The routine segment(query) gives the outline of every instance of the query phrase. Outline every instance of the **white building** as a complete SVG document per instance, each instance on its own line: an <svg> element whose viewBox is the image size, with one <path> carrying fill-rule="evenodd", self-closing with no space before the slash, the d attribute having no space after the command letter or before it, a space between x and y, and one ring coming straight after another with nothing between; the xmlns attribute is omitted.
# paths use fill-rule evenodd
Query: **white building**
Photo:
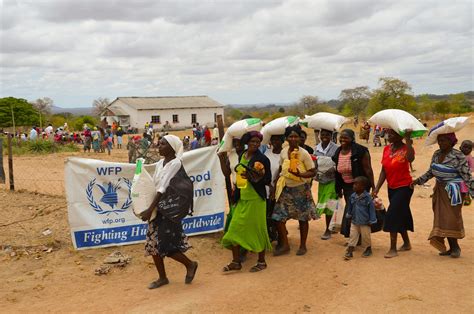
<svg viewBox="0 0 474 314"><path fill-rule="evenodd" d="M162 97L118 97L105 109L101 116L101 120L106 119L110 126L114 121L119 123L124 128L129 126L142 130L147 122L152 123L154 128L160 130L168 122L171 129L177 129L190 128L193 124L198 123L201 125L213 126L217 120L217 115L221 115L224 120L224 106L207 96L166 96Z"/></svg>

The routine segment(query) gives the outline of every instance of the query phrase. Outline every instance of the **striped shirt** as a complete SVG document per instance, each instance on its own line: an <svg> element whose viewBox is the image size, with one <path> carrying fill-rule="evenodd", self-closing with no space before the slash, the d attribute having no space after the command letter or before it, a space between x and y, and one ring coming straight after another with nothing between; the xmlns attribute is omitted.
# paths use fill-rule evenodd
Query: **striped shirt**
<svg viewBox="0 0 474 314"><path fill-rule="evenodd" d="M352 176L352 172L351 159L352 152L351 151L347 154L343 154L342 151L339 155L337 170L341 175L344 182L347 183L353 183L354 179Z"/></svg>

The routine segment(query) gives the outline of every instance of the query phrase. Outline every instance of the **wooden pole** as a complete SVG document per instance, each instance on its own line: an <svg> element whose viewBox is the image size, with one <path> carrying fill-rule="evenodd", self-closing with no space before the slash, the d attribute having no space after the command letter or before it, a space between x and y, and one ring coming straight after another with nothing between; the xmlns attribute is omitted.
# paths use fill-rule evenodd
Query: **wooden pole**
<svg viewBox="0 0 474 314"><path fill-rule="evenodd" d="M3 138L0 138L0 183L5 183L5 173L3 165Z"/></svg>
<svg viewBox="0 0 474 314"><path fill-rule="evenodd" d="M229 206L231 205L232 197L232 186L230 176L226 176L225 178L225 182ZM219 142L221 141L224 135L224 125L222 115L217 115L216 117L219 134Z"/></svg>
<svg viewBox="0 0 474 314"><path fill-rule="evenodd" d="M216 118L218 127L219 135L219 141L221 141L223 137L225 132L224 129L224 125L222 115L217 115Z"/></svg>
<svg viewBox="0 0 474 314"><path fill-rule="evenodd" d="M9 176L10 190L14 191L14 184L13 167L12 148L12 134L8 134L8 158L9 172Z"/></svg>

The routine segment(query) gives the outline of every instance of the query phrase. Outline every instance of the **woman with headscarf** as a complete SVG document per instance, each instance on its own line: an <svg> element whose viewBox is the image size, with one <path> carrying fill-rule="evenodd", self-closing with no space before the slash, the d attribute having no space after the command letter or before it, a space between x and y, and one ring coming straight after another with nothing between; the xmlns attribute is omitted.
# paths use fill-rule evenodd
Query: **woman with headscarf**
<svg viewBox="0 0 474 314"><path fill-rule="evenodd" d="M317 158L317 165L318 163L316 178L318 182L318 201L316 207L318 215L325 214L326 220L326 228L325 232L321 237L322 240L327 240L331 238L331 233L329 229L329 225L333 215L338 198L335 187L335 165L332 158L339 146L332 141L332 131L322 129L320 132L320 142L315 149L314 154Z"/></svg>
<svg viewBox="0 0 474 314"><path fill-rule="evenodd" d="M336 179L336 192L341 199L343 195L346 203L341 228L341 234L348 238L350 234L351 219L346 218L346 214L349 206L350 198L353 192L353 183L355 178L359 176L363 176L369 179L368 191L374 188L374 177L371 165L371 159L370 154L367 148L355 142L355 134L353 130L349 129L344 129L340 134L339 140L341 145L336 151L333 157L333 160L336 165L336 171L335 175Z"/></svg>
<svg viewBox="0 0 474 314"><path fill-rule="evenodd" d="M248 149L243 152L239 157L239 163L236 167L240 167L238 176L244 179L243 184L239 185L239 178L235 189L233 199L234 206L229 226L227 231L222 239L223 246L232 250L232 261L222 269L224 272L241 270L240 249L242 248L246 250L258 253L258 259L257 264L250 268L250 272L257 272L266 269L267 265L265 259L265 250L271 250L271 245L267 231L266 216L266 186L271 182L271 176L270 163L267 157L261 153L258 149L263 138L262 134L256 131L252 131L245 134L241 139L242 145L247 145Z"/></svg>
<svg viewBox="0 0 474 314"><path fill-rule="evenodd" d="M286 223L287 219L294 219L298 220L300 229L300 246L296 254L303 255L307 253L306 241L309 229L309 220L320 218L316 215L316 209L311 191L311 180L316 175L315 166L310 154L304 149L299 147L301 132L301 127L297 125L288 127L285 129L285 136L289 145L283 149L280 155L280 168L275 194L276 203L273 212L272 219L276 221L280 246L277 247L274 253L275 256L286 254L290 251L287 234ZM291 169L290 165L292 159L296 161L297 165L297 169ZM296 158L291 157L296 152Z"/></svg>
<svg viewBox="0 0 474 314"><path fill-rule="evenodd" d="M397 240L398 233L400 233L404 242L398 251L408 251L412 249L407 231L414 231L413 220L410 207L410 203L413 192L411 187L412 179L409 166L415 159L415 152L412 146L411 134L411 130L405 130L405 143L403 143L403 137L392 129L387 129L389 145L384 147L382 162L382 166L377 185L372 194L376 198L380 190L386 179L388 187L388 192L389 204L383 227L384 232L390 232L390 248L384 257L389 258L397 256Z"/></svg>
<svg viewBox="0 0 474 314"><path fill-rule="evenodd" d="M430 244L440 251L440 256L450 256L457 259L461 254L461 250L458 243L458 239L462 239L465 235L461 210L463 198L460 183L465 182L472 197L474 190L474 184L468 164L465 157L462 152L454 148L457 142L457 139L454 133L438 134L437 141L440 149L434 152L429 170L417 179L413 181L412 185L422 185L435 176L436 182L432 199L432 203L434 215L433 228L429 236ZM449 250L446 249L444 238L448 238Z"/></svg>
<svg viewBox="0 0 474 314"><path fill-rule="evenodd" d="M160 201L170 185L171 179L178 175L182 175L187 177L181 160L183 152L182 143L178 136L170 135L165 135L159 142L158 148L160 155L164 157L157 164L153 178L157 192L155 199L147 210L142 214L142 219L149 222L146 238L145 250L146 254L152 256L157 270L159 274L158 280L152 282L148 287L150 289L158 288L169 283L166 273L164 263L164 258L169 257L179 262L185 266L187 271L185 278L185 283L190 284L194 278L198 265L197 261L192 261L184 254L189 248L186 235L184 234L181 222L177 222L169 218L164 214L157 210ZM157 216L151 221L149 221L155 211Z"/></svg>

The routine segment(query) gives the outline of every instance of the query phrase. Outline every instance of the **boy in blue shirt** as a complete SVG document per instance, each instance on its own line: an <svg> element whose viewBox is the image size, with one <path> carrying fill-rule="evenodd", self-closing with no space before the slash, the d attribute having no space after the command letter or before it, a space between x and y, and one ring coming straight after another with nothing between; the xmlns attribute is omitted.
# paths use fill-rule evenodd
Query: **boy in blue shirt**
<svg viewBox="0 0 474 314"><path fill-rule="evenodd" d="M377 222L374 203L370 194L365 190L369 185L369 181L367 177L359 176L354 179L353 187L354 193L351 195L348 209L346 214L346 218L351 219L351 223L350 236L347 250L344 257L347 261L353 257L353 252L360 236L361 238L362 246L365 250L362 255L362 257L368 257L372 255L371 244L371 229L370 225Z"/></svg>

